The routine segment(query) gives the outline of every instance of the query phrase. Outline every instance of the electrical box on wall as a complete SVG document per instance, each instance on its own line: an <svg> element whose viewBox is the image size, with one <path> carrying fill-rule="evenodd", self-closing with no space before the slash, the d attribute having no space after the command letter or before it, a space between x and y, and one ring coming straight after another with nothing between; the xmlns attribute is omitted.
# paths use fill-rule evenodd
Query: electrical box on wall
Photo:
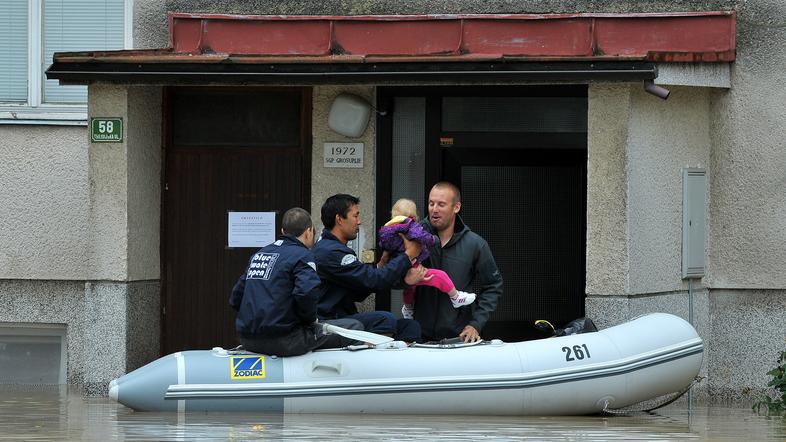
<svg viewBox="0 0 786 442"><path fill-rule="evenodd" d="M706 170L698 168L684 168L683 173L683 216L682 267L682 279L704 277L705 271L705 260L707 215L706 211L707 201L707 187Z"/></svg>

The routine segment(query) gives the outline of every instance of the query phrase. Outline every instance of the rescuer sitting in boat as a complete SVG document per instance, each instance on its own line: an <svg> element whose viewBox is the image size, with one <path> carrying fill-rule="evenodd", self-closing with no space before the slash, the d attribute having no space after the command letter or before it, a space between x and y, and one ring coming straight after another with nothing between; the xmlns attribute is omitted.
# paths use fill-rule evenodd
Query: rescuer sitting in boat
<svg viewBox="0 0 786 442"><path fill-rule="evenodd" d="M423 280L426 272L424 266L412 267L421 250L420 244L404 238L404 253L392 259L383 267L377 268L364 264L358 260L354 251L346 245L348 241L353 240L357 237L361 223L358 198L345 194L339 194L328 197L321 209L321 219L325 228L314 249L318 273L324 289L319 302L318 314L321 319L350 318L359 320L368 332L390 335L401 341L414 342L420 340L420 325L412 319L397 319L392 313L384 311L358 312L355 302L361 302L372 293L401 285L402 277L405 284L413 285Z"/></svg>
<svg viewBox="0 0 786 442"><path fill-rule="evenodd" d="M301 355L318 348L334 348L349 345L354 342L338 335L328 335L316 324L320 285L320 280L316 271L315 259L310 249L314 246L315 233L310 214L302 208L291 208L282 217L282 234L275 242L258 250L250 259L247 269L234 286L229 301L230 305L237 311L236 328L243 346L246 350L270 355L287 356ZM363 330L363 325L354 318L328 320L324 322L348 329Z"/></svg>

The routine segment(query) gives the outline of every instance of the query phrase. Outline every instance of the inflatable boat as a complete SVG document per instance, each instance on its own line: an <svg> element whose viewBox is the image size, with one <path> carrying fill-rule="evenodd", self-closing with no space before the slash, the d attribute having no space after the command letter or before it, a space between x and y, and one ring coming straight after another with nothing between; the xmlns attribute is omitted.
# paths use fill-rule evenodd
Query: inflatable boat
<svg viewBox="0 0 786 442"><path fill-rule="evenodd" d="M655 313L601 331L516 343L493 340L474 344L418 344L411 346L395 341L377 345L356 346L352 349L319 350L301 356L285 358L220 349L180 352L163 357L111 382L109 396L122 404L139 411L246 411L297 413L447 414L480 415L580 415L597 413L608 408L621 408L684 389L697 377L702 362L703 342L689 323L674 315Z"/></svg>

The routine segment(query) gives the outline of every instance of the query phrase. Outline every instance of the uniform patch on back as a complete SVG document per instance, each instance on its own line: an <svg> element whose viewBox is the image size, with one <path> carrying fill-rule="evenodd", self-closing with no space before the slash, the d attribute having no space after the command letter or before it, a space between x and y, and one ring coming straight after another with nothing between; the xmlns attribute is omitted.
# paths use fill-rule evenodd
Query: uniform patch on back
<svg viewBox="0 0 786 442"><path fill-rule="evenodd" d="M342 258L341 263L342 266L346 266L351 264L358 260L356 256L351 254L347 254Z"/></svg>
<svg viewBox="0 0 786 442"><path fill-rule="evenodd" d="M259 252L253 256L247 272L246 279L257 279L268 280L271 274L279 255L278 253Z"/></svg>

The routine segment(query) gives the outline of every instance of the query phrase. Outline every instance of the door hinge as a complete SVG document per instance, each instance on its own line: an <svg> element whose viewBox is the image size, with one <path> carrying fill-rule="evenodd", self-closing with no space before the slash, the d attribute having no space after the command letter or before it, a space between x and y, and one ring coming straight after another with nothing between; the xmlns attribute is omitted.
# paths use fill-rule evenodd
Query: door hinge
<svg viewBox="0 0 786 442"><path fill-rule="evenodd" d="M164 190L167 191L169 190L168 185L168 183L165 183Z"/></svg>

